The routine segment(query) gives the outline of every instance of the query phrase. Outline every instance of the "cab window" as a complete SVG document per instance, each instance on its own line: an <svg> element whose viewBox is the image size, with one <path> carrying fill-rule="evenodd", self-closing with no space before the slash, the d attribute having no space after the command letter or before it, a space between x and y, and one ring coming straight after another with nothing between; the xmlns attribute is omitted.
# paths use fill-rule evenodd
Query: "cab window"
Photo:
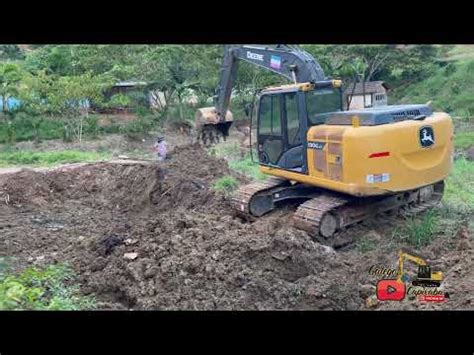
<svg viewBox="0 0 474 355"><path fill-rule="evenodd" d="M325 123L329 113L333 112L342 111L341 102L341 92L337 89L329 88L331 89L317 89L306 93L306 102L308 115L309 125L314 125L321 124Z"/></svg>
<svg viewBox="0 0 474 355"><path fill-rule="evenodd" d="M260 102L259 115L260 113L259 126L259 134L268 135L281 135L280 105L279 98L277 95L265 95L261 98Z"/></svg>

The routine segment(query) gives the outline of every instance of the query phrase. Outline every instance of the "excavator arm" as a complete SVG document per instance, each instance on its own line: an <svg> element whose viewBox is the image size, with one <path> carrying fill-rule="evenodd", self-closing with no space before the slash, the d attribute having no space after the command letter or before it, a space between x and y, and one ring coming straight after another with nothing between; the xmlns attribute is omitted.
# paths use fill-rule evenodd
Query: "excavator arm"
<svg viewBox="0 0 474 355"><path fill-rule="evenodd" d="M219 122L224 122L226 113L229 107L231 94L237 73L238 63L241 60L252 64L280 75L295 83L311 82L315 84L326 80L323 70L318 62L307 52L295 46L281 45L271 47L248 45L226 45L225 52L220 72L220 77L215 98L215 107Z"/></svg>

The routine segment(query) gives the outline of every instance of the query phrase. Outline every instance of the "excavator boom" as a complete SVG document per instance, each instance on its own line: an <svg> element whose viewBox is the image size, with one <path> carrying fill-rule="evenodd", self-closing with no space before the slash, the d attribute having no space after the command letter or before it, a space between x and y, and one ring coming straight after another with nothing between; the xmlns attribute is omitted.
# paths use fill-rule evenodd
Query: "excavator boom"
<svg viewBox="0 0 474 355"><path fill-rule="evenodd" d="M196 114L196 125L198 132L198 138L205 143L217 143L221 134L225 140L228 134L233 118L229 110L230 100L236 77L239 61L244 61L284 77L294 83L302 83L306 82L323 86L332 84L327 79L321 66L310 54L296 46L282 45L270 46L248 45L226 45L224 56L220 71L219 82L214 99L214 107L200 108Z"/></svg>
<svg viewBox="0 0 474 355"><path fill-rule="evenodd" d="M307 82L314 83L326 80L325 74L319 63L307 52L295 46L279 45L271 47L244 45L231 45L225 47L225 53L220 73L220 79L215 100L216 109L219 116L223 119L224 113L228 110L232 89L235 82L239 59L280 75L295 83L300 83Z"/></svg>

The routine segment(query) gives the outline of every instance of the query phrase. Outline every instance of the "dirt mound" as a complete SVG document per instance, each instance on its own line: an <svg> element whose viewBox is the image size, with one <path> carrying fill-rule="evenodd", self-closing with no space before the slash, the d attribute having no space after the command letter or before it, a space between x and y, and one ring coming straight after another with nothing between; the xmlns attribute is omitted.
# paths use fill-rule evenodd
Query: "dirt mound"
<svg viewBox="0 0 474 355"><path fill-rule="evenodd" d="M290 211L282 211L250 224L235 217L223 196L211 189L212 182L225 175L233 175L244 183L244 178L232 172L225 161L209 156L198 144L175 148L165 163L142 162L124 162L87 164L81 167L58 169L43 173L27 171L1 179L0 186L22 203L15 211L27 206L34 211L9 226L8 240L16 238L10 246L9 253L24 256L27 260L68 261L77 269L85 293L91 292L98 297L104 307L131 307L139 309L336 309L358 308L362 300L337 295L348 294L347 286L340 285L337 277L330 276L331 270L351 272L334 252L313 242L307 234L289 227ZM28 240L25 235L35 236Z"/></svg>
<svg viewBox="0 0 474 355"><path fill-rule="evenodd" d="M337 277L330 276L333 272L350 274L349 268L330 250L314 242L303 232L288 227L289 213L284 213L260 220L253 225L244 223L226 213L221 215L193 214L177 210L134 224L132 230L122 236L122 240L109 255L104 255L104 240L92 242L76 260L77 265L89 292L100 295L104 299L110 299L113 304L120 302L123 306L141 309L342 309L357 309L363 301L357 297L348 297L350 285L340 284ZM130 253L138 255L135 260L124 258ZM116 236L112 236L112 241L116 240Z"/></svg>
<svg viewBox="0 0 474 355"><path fill-rule="evenodd" d="M25 169L17 173L6 175L0 182L0 201L4 202L7 205L45 205L52 195L51 186L52 181L45 173L37 172Z"/></svg>
<svg viewBox="0 0 474 355"><path fill-rule="evenodd" d="M242 176L238 176L229 169L225 161L211 157L198 144L174 148L169 161L162 163L145 161L141 163L136 161L123 161L88 164L72 167L64 167L45 172L37 172L26 169L16 174L10 174L0 180L0 198L8 200L8 204L17 205L42 206L53 203L63 203L68 200L74 200L95 208L107 208L123 211L138 211L151 205L159 211L182 207L187 209L200 208L215 202L215 193L209 188L216 179L225 175L234 175L241 181L246 181Z"/></svg>
<svg viewBox="0 0 474 355"><path fill-rule="evenodd" d="M0 256L14 256L19 268L31 264L68 262L75 268L84 293L96 295L100 308L172 309L364 309L367 297L374 294L376 279L367 273L372 264L390 265L397 260L397 253L385 233L390 224L384 219L352 228L350 233L363 236L376 247L363 254L354 249L336 252L315 242L304 232L291 227L292 209L277 211L249 224L234 216L224 196L210 188L215 180L225 175L232 175L244 183L244 178L230 171L225 161L209 156L198 144L175 148L166 162L120 161L73 166L42 172L25 170L0 176ZM439 238L429 251L435 260L447 256L441 269L446 271L446 285L455 292L452 303L427 307L472 308L471 299L464 294L472 290L472 261L469 235L450 240ZM379 309L415 309L419 304L408 303L379 305ZM465 242L457 249L458 239Z"/></svg>

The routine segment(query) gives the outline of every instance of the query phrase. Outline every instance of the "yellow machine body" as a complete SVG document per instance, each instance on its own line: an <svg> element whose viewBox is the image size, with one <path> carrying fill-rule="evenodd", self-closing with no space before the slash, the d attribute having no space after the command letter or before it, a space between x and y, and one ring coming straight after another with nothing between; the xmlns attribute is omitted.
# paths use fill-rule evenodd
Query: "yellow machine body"
<svg viewBox="0 0 474 355"><path fill-rule="evenodd" d="M358 118L353 116L352 125L333 125L323 124L310 127L307 133L308 146L318 144L322 149L307 148L307 174L261 165L260 169L263 173L356 196L367 196L380 195L410 190L436 183L445 179L451 170L453 147L453 127L451 118L447 113L436 112L422 120L407 120L394 123L371 126L362 126L358 124ZM429 125L434 132L435 142L428 149L420 145L420 130Z"/></svg>

